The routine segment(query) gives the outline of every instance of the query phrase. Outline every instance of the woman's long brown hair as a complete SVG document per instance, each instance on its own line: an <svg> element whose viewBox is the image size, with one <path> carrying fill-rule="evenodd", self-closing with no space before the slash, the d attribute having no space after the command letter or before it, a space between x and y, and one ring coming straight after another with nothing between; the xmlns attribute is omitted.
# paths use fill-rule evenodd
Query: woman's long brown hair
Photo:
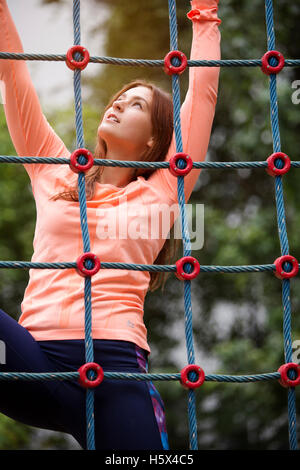
<svg viewBox="0 0 300 470"><path fill-rule="evenodd" d="M154 85L143 80L136 80L124 86L110 101L104 111L103 115L116 99L128 90L140 86L148 87L152 92L151 118L154 144L141 156L141 161L157 162L164 161L172 140L173 130L173 107L170 95ZM170 238L166 239L162 249L153 264L174 264L177 258L175 258L182 240L174 238L174 224L170 231ZM87 201L93 199L97 183L101 182L101 176L105 166L94 166L85 174L86 196ZM149 290L154 291L161 287L162 291L170 274L169 272L150 272L150 281ZM62 192L52 197L52 200L62 199L72 201L79 201L78 188L74 188L67 191ZM97 141L94 153L94 158L106 159L106 146L104 141L97 136ZM133 171L132 182L139 176L143 176L146 180L156 169L137 168Z"/></svg>

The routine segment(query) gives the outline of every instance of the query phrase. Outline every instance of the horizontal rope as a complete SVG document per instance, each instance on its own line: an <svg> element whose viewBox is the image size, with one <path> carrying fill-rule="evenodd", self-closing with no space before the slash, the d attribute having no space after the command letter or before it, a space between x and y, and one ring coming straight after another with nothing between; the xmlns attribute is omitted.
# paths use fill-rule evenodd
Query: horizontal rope
<svg viewBox="0 0 300 470"><path fill-rule="evenodd" d="M164 66L164 60L162 59L157 60L139 59L118 58L103 56L90 56L89 63L97 63L114 65L131 66L154 67L160 67ZM204 66L208 67L221 66L219 67L246 66L253 67L262 65L262 59L249 59L245 60L237 59L228 59L226 60L188 60L187 63L189 67L193 67ZM0 52L0 59L17 60L42 61L66 61L66 54L45 54L23 53ZM285 59L285 66L300 66L300 59Z"/></svg>
<svg viewBox="0 0 300 470"><path fill-rule="evenodd" d="M256 161L254 162L193 162L193 168L198 169L200 168L205 169L222 169L231 168L235 169L258 168L267 168L268 165L266 161ZM152 169L163 168L169 168L169 161L159 162L147 162L125 161L106 159L94 159L94 165L112 167L128 167ZM34 157L30 156L26 157L10 156L0 156L0 163L34 164L70 164L70 158L46 157ZM291 161L291 167L300 168L300 161Z"/></svg>
<svg viewBox="0 0 300 470"><path fill-rule="evenodd" d="M0 372L0 381L13 380L18 381L16 380L29 381L37 381L41 380L46 381L51 381L56 380L60 381L65 380L71 380L78 379L80 373L76 372L71 372L49 373L38 373L16 372Z"/></svg>
<svg viewBox="0 0 300 470"><path fill-rule="evenodd" d="M0 261L0 268L3 269L7 268L14 269L65 269L76 268L76 265L77 266L75 262L63 263L41 263L37 262L15 261Z"/></svg>
<svg viewBox="0 0 300 470"><path fill-rule="evenodd" d="M18 261L0 261L0 269L51 269L72 269L77 268L77 262L45 263ZM228 273L259 272L270 271L275 271L275 264L268 264L266 265L252 265L230 266L210 266L200 265L200 272L213 273L211 272ZM176 271L176 265L154 265L112 262L101 262L101 269L119 269L139 271L164 272L169 272Z"/></svg>
<svg viewBox="0 0 300 470"><path fill-rule="evenodd" d="M39 380L50 381L77 380L79 377L79 372L39 373L15 372L0 372L0 381L16 380L29 381L41 381ZM145 381L170 381L175 380L179 381L181 377L181 373L167 374L130 373L108 372L104 372L104 379L126 380ZM209 374L205 376L205 381L224 382L234 382L241 383L246 382L265 381L279 379L281 374L277 371L272 373L268 373L252 375L213 375Z"/></svg>

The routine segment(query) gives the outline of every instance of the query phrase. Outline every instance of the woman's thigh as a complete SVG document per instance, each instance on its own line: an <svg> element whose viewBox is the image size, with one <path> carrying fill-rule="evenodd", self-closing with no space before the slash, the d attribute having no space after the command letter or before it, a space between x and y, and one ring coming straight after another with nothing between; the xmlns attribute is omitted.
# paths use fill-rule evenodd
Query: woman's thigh
<svg viewBox="0 0 300 470"><path fill-rule="evenodd" d="M152 383L143 381L118 379L109 379L105 377L101 384L94 389L95 444L97 450L127 450L168 449L164 409L162 399ZM147 360L137 355L141 350L132 343L122 341L94 340L94 361L103 367L104 372L123 372L134 373L147 372ZM86 448L86 391L76 382L61 383L56 390L56 398L61 403L66 427L83 448ZM59 367L75 371L84 363L84 341L76 341L50 342L42 342L41 346L54 362L59 361Z"/></svg>
<svg viewBox="0 0 300 470"><path fill-rule="evenodd" d="M113 380L105 379L95 390L95 403L94 408L96 449L110 450L159 449L167 448L161 425L164 421L163 405L159 395L149 383L130 380ZM29 425L72 434L82 447L86 449L86 392L77 381L39 381L29 382L20 380L16 381L1 381L0 394L0 411L10 417ZM0 338L6 347L6 364L0 364L0 372L47 372L76 371L84 362L84 340L36 342L30 333L0 309ZM145 372L137 358L134 344L120 341L95 340L95 361L103 366L104 371L137 372Z"/></svg>
<svg viewBox="0 0 300 470"><path fill-rule="evenodd" d="M97 443L100 449L137 450L162 450L164 449L159 427L148 386L147 382L127 381L121 380L119 381L111 381L107 386L109 399L102 405L101 400L96 402L96 420Z"/></svg>
<svg viewBox="0 0 300 470"><path fill-rule="evenodd" d="M105 379L94 391L94 409L95 443L97 450L162 450L168 448L166 434L162 436L147 383L130 380L114 380ZM65 401L65 392L59 386L58 397L62 394L66 424L70 432L83 448L86 448L86 393L80 388L71 392L72 400ZM138 372L132 370L127 372ZM72 386L68 383L67 387Z"/></svg>
<svg viewBox="0 0 300 470"><path fill-rule="evenodd" d="M64 427L60 421L59 416L58 403L55 398L55 391L58 384L51 382L15 380L1 380L0 389L0 412L11 418L28 425L60 431L64 431ZM51 365L39 346L30 333L15 320L0 309L0 337L1 343L5 352L4 359L0 365L0 372L29 372L27 373L49 372L53 371Z"/></svg>

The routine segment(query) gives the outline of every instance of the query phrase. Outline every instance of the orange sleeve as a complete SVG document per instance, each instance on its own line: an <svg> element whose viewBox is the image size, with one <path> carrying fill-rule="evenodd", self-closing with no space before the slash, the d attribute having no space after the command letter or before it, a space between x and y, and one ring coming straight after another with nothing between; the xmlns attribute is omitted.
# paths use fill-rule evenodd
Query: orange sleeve
<svg viewBox="0 0 300 470"><path fill-rule="evenodd" d="M12 60L4 59L0 61L0 80L5 91L4 102L4 107L8 129L14 146L16 151L19 156L69 157L70 153L67 149L62 141L53 130L48 122L41 109L40 103L32 82L26 62L22 60ZM23 53L23 48L15 25L5 0L0 0L0 51ZM33 164L25 164L24 166L31 178L34 176L36 169L41 165Z"/></svg>
<svg viewBox="0 0 300 470"><path fill-rule="evenodd" d="M189 155L195 163L205 160L211 133L217 99L219 76L219 67L204 67L189 67L189 85L186 97L181 107L181 122L183 151ZM220 49L221 34L218 27L221 22L217 15L219 0L192 0L191 5L192 9L186 16L192 21L193 35L190 60L220 60ZM149 183L157 186L158 190L167 191L171 199L177 202L177 177L172 175L168 169L158 169L148 179ZM185 197L185 203L189 199L200 173L201 169L192 169L189 174L184 177ZM175 134L165 160L168 161L176 153Z"/></svg>

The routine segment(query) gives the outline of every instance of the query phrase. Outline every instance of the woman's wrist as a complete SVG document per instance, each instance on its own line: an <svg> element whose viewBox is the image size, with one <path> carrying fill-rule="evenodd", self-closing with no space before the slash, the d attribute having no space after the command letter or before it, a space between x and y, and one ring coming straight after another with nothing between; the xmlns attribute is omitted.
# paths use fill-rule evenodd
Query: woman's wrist
<svg viewBox="0 0 300 470"><path fill-rule="evenodd" d="M191 20L198 21L215 21L219 24L221 24L221 20L218 16L218 0L193 0L189 3L191 3L191 10L187 14L187 18Z"/></svg>

